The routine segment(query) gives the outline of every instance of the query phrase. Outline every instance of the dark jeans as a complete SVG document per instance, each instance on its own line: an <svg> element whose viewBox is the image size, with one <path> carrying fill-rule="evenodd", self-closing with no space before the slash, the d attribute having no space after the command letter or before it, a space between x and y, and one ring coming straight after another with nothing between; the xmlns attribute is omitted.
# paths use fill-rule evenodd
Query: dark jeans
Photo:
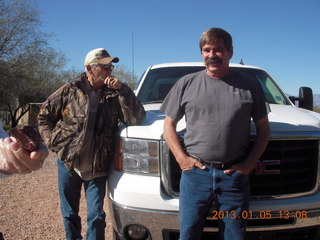
<svg viewBox="0 0 320 240"><path fill-rule="evenodd" d="M65 230L67 240L77 240L82 239L81 232L81 220L79 214L78 216L82 184L84 185L87 207L87 225L86 240L104 240L104 233L106 225L105 220L105 213L103 209L104 198L106 193L106 183L107 177L101 177L86 181L82 180L77 173L73 171L69 172L65 167L63 162L59 158L57 162L58 168L58 178L59 188L60 204Z"/></svg>
<svg viewBox="0 0 320 240"><path fill-rule="evenodd" d="M235 172L230 176L224 174L222 170L217 169L207 166L208 169L204 170L195 167L194 169L182 172L180 184L180 196L179 200L180 208L180 240L190 240L201 239L201 237L206 217L214 200L216 203L217 211L224 211L224 217L218 218L219 222L220 238L222 240L241 240L245 238L246 224L246 219L241 219L241 211L248 211L250 190L249 185L249 176Z"/></svg>

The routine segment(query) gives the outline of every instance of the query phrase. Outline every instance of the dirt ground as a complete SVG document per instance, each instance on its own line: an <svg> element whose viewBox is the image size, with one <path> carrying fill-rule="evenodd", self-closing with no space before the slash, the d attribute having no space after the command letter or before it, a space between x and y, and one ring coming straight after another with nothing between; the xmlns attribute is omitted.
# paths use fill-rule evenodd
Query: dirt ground
<svg viewBox="0 0 320 240"><path fill-rule="evenodd" d="M57 172L56 161L52 153L45 163L42 169L25 175L15 175L5 178L0 178L0 232L2 232L5 240L44 240L48 239L61 240L65 239L62 219L60 214L59 201L57 186ZM82 195L80 207L80 215L82 219L82 235L85 240L86 222L86 203L82 190ZM105 206L107 217L106 240L111 240L111 227L107 210L107 206Z"/></svg>

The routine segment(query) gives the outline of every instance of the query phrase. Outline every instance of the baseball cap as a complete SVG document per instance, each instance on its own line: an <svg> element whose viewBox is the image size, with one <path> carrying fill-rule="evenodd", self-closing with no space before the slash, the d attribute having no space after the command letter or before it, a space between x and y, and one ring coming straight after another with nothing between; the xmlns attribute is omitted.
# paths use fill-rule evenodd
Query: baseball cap
<svg viewBox="0 0 320 240"><path fill-rule="evenodd" d="M111 57L107 50L103 48L97 48L92 50L86 55L84 63L85 66L91 63L106 64L108 64L112 62L116 63L119 62L119 58L117 57Z"/></svg>

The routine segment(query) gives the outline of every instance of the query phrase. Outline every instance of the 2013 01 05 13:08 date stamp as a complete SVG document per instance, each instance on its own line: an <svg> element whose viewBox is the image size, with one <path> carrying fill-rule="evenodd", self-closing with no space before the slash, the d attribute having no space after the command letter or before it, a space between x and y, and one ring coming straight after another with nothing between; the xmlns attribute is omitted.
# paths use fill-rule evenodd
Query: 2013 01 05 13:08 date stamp
<svg viewBox="0 0 320 240"><path fill-rule="evenodd" d="M255 212L251 211L247 211L247 210L243 211L239 214L238 215L236 211L230 211L212 210L214 211L210 211L210 213L207 219L212 220L220 220L225 218L232 219L270 219L274 218L283 219L295 218L300 219L304 219L308 218L308 212L305 210L290 210L268 211L259 211Z"/></svg>

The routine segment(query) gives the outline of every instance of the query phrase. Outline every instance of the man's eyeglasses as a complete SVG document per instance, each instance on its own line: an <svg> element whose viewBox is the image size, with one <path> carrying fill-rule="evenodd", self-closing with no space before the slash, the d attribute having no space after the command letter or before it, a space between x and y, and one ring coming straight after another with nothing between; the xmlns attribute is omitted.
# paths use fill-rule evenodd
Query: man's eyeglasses
<svg viewBox="0 0 320 240"><path fill-rule="evenodd" d="M102 65L104 64L98 64L100 67L106 70L113 70L114 69L114 65L110 64Z"/></svg>

